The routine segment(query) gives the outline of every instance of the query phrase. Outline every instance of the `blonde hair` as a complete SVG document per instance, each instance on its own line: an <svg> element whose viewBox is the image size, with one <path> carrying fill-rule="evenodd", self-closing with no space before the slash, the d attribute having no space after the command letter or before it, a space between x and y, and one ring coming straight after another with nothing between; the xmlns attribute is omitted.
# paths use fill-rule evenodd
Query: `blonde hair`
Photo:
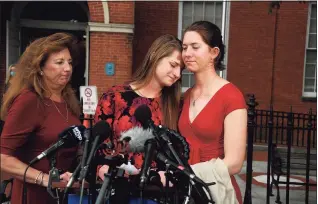
<svg viewBox="0 0 318 204"><path fill-rule="evenodd" d="M58 52L66 48L70 51L72 56L75 40L72 35L64 33L56 33L46 37L40 38L32 42L26 49L15 66L16 71L16 75L11 79L11 83L3 99L3 103L1 109L1 117L3 120L6 118L7 112L14 99L25 89L33 90L42 100L46 96L51 94L40 73L42 68L50 55L50 54ZM71 86L69 82L62 91L62 97L66 102L72 113L79 117L80 114L80 108L79 103Z"/></svg>
<svg viewBox="0 0 318 204"><path fill-rule="evenodd" d="M176 50L182 52L182 43L179 39L172 35L168 34L161 36L154 41L148 51L141 65L135 72L132 78L132 83L137 84L136 88L137 90L149 84L153 77L154 77L157 66L161 59L170 55ZM177 130L177 124L179 111L179 107L181 92L181 80L179 80L170 87L164 87L162 90L161 99L161 103L163 118L163 125L173 130Z"/></svg>

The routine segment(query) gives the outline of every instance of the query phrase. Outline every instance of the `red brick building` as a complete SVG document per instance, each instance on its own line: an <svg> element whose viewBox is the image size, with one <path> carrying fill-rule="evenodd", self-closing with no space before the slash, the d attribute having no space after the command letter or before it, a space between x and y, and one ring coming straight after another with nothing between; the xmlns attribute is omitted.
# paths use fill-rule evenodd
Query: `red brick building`
<svg viewBox="0 0 318 204"><path fill-rule="evenodd" d="M75 87L86 84L98 86L99 94L114 84L120 84L128 80L135 69L141 62L152 41L160 35L168 33L181 37L185 27L194 21L204 19L215 23L222 28L226 50L225 64L227 69L219 74L237 85L244 94L254 93L259 103L258 108L268 109L271 102L276 110L288 111L292 105L294 112L307 112L310 107L316 112L317 87L317 19L317 3L282 2L279 10L274 9L269 13L269 2L188 2L143 2L91 1L83 2L0 2L1 17L0 22L0 84L4 84L8 65L17 61L20 55L30 41L38 37L59 31L69 32L79 37L86 46L82 51L81 63L75 69L73 81ZM185 71L183 75L183 90L193 85L193 78L191 74ZM107 62L115 63L115 75L106 75L105 68ZM0 86L0 92L3 93L3 86Z"/></svg>

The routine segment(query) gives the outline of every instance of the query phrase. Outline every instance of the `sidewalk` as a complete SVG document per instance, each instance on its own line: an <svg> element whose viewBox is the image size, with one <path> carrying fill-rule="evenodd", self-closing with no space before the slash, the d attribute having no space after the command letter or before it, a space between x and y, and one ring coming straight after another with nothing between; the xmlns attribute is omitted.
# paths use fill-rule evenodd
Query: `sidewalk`
<svg viewBox="0 0 318 204"><path fill-rule="evenodd" d="M253 169L252 194L252 204L266 204L266 195L267 189L266 185L267 179L267 161L253 161ZM290 185L291 188L289 192L289 204L298 204L305 203L305 194L306 192L304 187ZM241 174L235 175L237 182L240 187L243 199L244 201L244 197L246 186L246 179L245 181L246 173L246 160L240 173ZM309 194L309 204L317 204L317 189L311 187ZM286 203L286 191L284 185L280 183L280 195L281 199L280 199L282 203ZM270 204L276 204L275 199L276 201L276 194L277 192L275 187L273 187L273 191L274 195L270 197ZM305 180L305 176L296 175L292 175L291 179ZM317 182L317 177L310 177L311 182Z"/></svg>

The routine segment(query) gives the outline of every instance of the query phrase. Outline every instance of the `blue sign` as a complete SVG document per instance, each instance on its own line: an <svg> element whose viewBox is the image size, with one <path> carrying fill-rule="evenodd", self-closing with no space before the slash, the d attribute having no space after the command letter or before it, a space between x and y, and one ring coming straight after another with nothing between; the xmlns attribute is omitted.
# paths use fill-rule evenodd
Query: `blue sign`
<svg viewBox="0 0 318 204"><path fill-rule="evenodd" d="M112 62L108 62L107 64L106 62L105 68L105 72L107 76L113 76L114 75L115 67L114 63Z"/></svg>

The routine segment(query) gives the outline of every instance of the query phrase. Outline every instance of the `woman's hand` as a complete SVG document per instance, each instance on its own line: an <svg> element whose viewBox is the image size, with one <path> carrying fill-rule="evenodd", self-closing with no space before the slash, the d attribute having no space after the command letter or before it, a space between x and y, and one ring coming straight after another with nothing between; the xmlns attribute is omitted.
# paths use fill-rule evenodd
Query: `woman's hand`
<svg viewBox="0 0 318 204"><path fill-rule="evenodd" d="M98 174L98 175L103 181L104 179L105 176L103 175L108 172L109 166L108 165L104 165L99 169Z"/></svg>
<svg viewBox="0 0 318 204"><path fill-rule="evenodd" d="M160 171L157 173L161 176L160 177L161 182L165 188L166 185L166 182L165 171ZM173 185L169 180L169 187L172 187Z"/></svg>
<svg viewBox="0 0 318 204"><path fill-rule="evenodd" d="M63 182L68 182L70 179L72 175L72 173L68 172L66 172L60 175L60 180Z"/></svg>

